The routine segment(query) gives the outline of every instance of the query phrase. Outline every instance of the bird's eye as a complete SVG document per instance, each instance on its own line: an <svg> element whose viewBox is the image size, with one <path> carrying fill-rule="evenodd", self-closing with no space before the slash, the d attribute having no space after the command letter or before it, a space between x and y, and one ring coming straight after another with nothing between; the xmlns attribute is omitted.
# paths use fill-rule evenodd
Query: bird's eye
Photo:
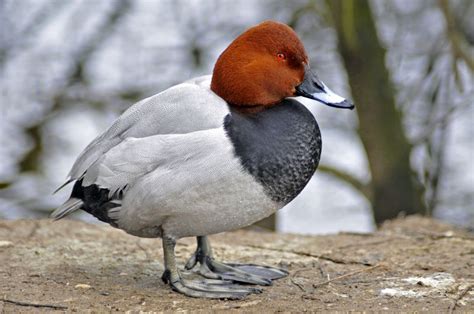
<svg viewBox="0 0 474 314"><path fill-rule="evenodd" d="M286 59L286 55L283 53L277 53L277 59L281 61L287 60Z"/></svg>

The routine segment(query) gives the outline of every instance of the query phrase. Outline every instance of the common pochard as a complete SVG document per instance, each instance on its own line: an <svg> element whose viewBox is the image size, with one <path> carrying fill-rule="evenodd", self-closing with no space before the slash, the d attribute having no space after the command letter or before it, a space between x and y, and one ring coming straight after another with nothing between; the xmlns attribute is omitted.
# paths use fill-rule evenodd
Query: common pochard
<svg viewBox="0 0 474 314"><path fill-rule="evenodd" d="M66 183L75 182L70 198L51 215L57 220L81 208L99 219L138 237L162 238L165 270L162 277L175 291L194 297L238 299L262 291L247 284L270 285L273 280L286 276L288 271L278 268L245 264L227 264L214 260L207 235L245 227L271 215L294 199L303 189L317 168L321 152L321 139L319 127L311 112L294 97L301 96L335 107L354 108L350 102L330 91L310 69L308 57L302 43L294 31L287 25L272 21L266 21L247 30L235 39L220 56L215 65L212 76L203 76L172 87L133 105L118 118L109 129L92 141L79 156L73 166ZM184 279L178 270L174 252L177 239L197 236L197 249L184 268L195 269L205 279L198 281Z"/></svg>

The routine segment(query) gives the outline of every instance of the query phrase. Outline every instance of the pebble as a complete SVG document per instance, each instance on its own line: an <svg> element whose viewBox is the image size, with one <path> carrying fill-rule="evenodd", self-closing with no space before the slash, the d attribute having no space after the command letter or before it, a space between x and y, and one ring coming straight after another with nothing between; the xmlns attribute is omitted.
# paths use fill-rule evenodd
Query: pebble
<svg viewBox="0 0 474 314"><path fill-rule="evenodd" d="M90 285L86 284L77 284L75 287L75 289L88 289L92 288Z"/></svg>
<svg viewBox="0 0 474 314"><path fill-rule="evenodd" d="M10 241L0 240L0 248L6 248L11 247L13 246L13 242Z"/></svg>

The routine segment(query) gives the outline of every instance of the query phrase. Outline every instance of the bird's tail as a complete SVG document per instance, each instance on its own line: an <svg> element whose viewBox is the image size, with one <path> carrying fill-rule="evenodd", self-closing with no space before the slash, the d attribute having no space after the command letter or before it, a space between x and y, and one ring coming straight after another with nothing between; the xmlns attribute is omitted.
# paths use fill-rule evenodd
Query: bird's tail
<svg viewBox="0 0 474 314"><path fill-rule="evenodd" d="M71 198L68 200L62 205L53 212L53 213L49 216L55 220L59 220L81 208L83 204L83 201L77 198Z"/></svg>

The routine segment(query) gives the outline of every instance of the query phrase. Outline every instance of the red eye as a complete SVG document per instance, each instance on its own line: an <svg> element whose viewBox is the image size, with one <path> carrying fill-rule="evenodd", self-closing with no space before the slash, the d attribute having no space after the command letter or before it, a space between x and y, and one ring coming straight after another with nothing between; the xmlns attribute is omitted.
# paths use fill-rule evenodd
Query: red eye
<svg viewBox="0 0 474 314"><path fill-rule="evenodd" d="M277 53L277 56L278 60L282 61L286 60L286 55L282 53Z"/></svg>

